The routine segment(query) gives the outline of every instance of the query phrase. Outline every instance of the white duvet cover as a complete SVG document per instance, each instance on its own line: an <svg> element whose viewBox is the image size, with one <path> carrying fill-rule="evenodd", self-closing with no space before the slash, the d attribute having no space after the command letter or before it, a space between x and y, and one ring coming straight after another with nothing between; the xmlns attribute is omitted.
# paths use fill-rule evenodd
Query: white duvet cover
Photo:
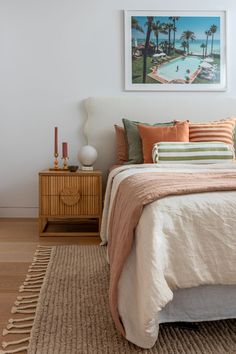
<svg viewBox="0 0 236 354"><path fill-rule="evenodd" d="M126 331L126 338L140 347L149 348L153 346L157 340L159 327L158 314L173 298L173 290L181 288L188 288L206 284L236 284L236 191L230 192L216 192L167 197L154 202L144 207L143 212L136 230L134 245L124 267L119 281L118 300L119 313ZM167 165L163 166L153 165L138 165L126 166L117 168L110 173L108 180L103 216L101 234L103 245L108 241L107 229L109 221L109 212L116 192L121 181L128 176L141 171L147 173L151 171L172 172L174 181L174 172L204 172L215 169L228 171L232 169L236 171L236 163L220 165L201 166L193 165Z"/></svg>

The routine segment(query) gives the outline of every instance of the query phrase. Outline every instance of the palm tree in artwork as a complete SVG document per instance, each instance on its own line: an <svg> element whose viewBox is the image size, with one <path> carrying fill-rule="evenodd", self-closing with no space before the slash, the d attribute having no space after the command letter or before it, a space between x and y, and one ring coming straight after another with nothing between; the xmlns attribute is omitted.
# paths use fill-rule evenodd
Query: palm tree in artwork
<svg viewBox="0 0 236 354"><path fill-rule="evenodd" d="M156 52L158 51L159 43L159 34L161 33L163 34L167 34L167 32L165 28L165 24L161 23L158 19L158 21L152 24L152 29L156 39Z"/></svg>
<svg viewBox="0 0 236 354"><path fill-rule="evenodd" d="M211 56L213 53L213 49L214 35L217 31L217 26L213 24L210 28L211 34L212 34L211 47Z"/></svg>
<svg viewBox="0 0 236 354"><path fill-rule="evenodd" d="M188 49L188 45L187 41L183 41L181 44L181 46L184 50L184 55L186 52L187 47Z"/></svg>
<svg viewBox="0 0 236 354"><path fill-rule="evenodd" d="M173 50L174 53L175 51L175 44L174 46L175 39L175 35L177 30L176 26L173 25L173 30L172 28L173 33L173 37L174 37L173 41L171 45L171 47Z"/></svg>
<svg viewBox="0 0 236 354"><path fill-rule="evenodd" d="M189 30L185 31L184 31L181 36L180 39L186 41L187 43L187 49L189 55L189 42L190 40L193 41L197 38L196 37L194 33L195 32L193 32Z"/></svg>
<svg viewBox="0 0 236 354"><path fill-rule="evenodd" d="M202 43L200 47L203 49L203 59L205 56L205 52L206 44L204 43Z"/></svg>
<svg viewBox="0 0 236 354"><path fill-rule="evenodd" d="M206 39L206 43L205 56L207 56L208 43L208 39L210 35L211 37L211 32L212 31L209 30L205 31Z"/></svg>
<svg viewBox="0 0 236 354"><path fill-rule="evenodd" d="M173 39L173 47L175 51L175 39L176 27L176 23L179 19L181 17L175 16L170 17L168 18L173 21L173 23L175 30L172 32L174 32Z"/></svg>
<svg viewBox="0 0 236 354"><path fill-rule="evenodd" d="M168 33L168 55L170 55L171 49L171 33L172 29L174 32L174 28L175 28L173 24L174 23L167 23L165 27Z"/></svg>
<svg viewBox="0 0 236 354"><path fill-rule="evenodd" d="M137 31L140 32L144 33L144 31L142 27L140 25L138 21L135 17L132 16L131 19L131 27L132 29ZM134 46L132 46L132 57L135 56L136 50L137 41L138 40L134 41ZM136 41L136 45L135 43ZM132 40L133 42L133 39Z"/></svg>
<svg viewBox="0 0 236 354"><path fill-rule="evenodd" d="M153 21L154 16L150 16L148 17L147 18L147 30L145 43L143 55L143 83L147 82L146 81L147 65L147 55L149 47L150 37L152 29Z"/></svg>
<svg viewBox="0 0 236 354"><path fill-rule="evenodd" d="M132 17L131 25L132 29L134 29L138 31L143 33L144 32L142 27L140 25L138 21L135 17Z"/></svg>
<svg viewBox="0 0 236 354"><path fill-rule="evenodd" d="M167 41L163 41L159 44L161 45L159 45L163 52L167 53L168 43Z"/></svg>

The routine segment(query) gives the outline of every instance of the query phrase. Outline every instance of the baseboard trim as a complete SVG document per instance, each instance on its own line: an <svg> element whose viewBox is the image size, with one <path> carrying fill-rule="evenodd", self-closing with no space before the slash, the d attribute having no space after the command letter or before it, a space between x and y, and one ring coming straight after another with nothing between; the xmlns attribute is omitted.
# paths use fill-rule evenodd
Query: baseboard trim
<svg viewBox="0 0 236 354"><path fill-rule="evenodd" d="M0 217L0 222L38 222L38 218L33 218L35 217L30 218L24 217Z"/></svg>
<svg viewBox="0 0 236 354"><path fill-rule="evenodd" d="M37 218L38 216L38 208L36 207L0 207L0 218Z"/></svg>

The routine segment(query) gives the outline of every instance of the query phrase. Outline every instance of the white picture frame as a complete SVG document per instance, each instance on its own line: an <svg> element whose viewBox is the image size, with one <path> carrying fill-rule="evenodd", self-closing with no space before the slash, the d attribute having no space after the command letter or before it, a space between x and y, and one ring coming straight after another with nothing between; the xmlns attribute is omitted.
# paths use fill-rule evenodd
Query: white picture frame
<svg viewBox="0 0 236 354"><path fill-rule="evenodd" d="M126 10L124 13L125 35L125 90L130 91L225 91L227 87L226 42L226 11L169 11Z"/></svg>

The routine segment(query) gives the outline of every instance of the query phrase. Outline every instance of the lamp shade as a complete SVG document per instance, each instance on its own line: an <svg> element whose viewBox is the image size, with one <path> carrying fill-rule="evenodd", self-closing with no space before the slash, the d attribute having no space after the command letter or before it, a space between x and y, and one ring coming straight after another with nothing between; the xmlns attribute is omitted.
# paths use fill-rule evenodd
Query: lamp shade
<svg viewBox="0 0 236 354"><path fill-rule="evenodd" d="M79 151L78 157L80 162L83 166L94 166L92 165L96 162L98 154L97 155L97 151L93 146L89 145L84 145Z"/></svg>

